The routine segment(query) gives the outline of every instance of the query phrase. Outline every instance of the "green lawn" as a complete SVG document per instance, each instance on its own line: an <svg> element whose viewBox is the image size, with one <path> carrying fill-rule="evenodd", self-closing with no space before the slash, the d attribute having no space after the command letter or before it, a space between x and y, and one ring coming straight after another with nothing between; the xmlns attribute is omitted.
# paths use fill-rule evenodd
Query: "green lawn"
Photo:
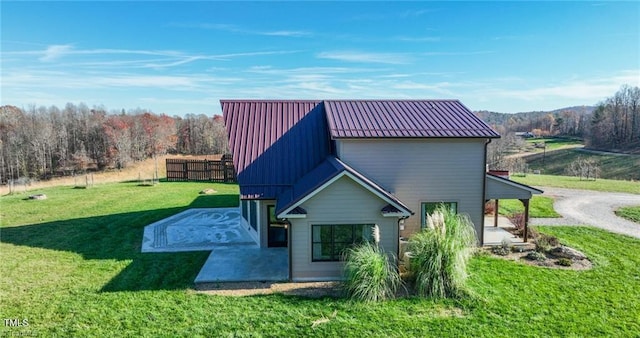
<svg viewBox="0 0 640 338"><path fill-rule="evenodd" d="M579 139L565 138L531 138L526 140L526 142L532 145L539 143L545 143L547 151L573 147L582 146L583 142ZM544 148L536 148L535 147L536 151L542 152Z"/></svg>
<svg viewBox="0 0 640 338"><path fill-rule="evenodd" d="M0 311L2 318L28 319L29 327L0 327L0 335L77 336L175 336L198 337L239 336L339 336L396 337L419 336L617 336L638 336L640 324L640 240L585 227L551 227L538 229L557 236L564 242L585 252L594 261L595 269L581 272L538 268L486 256L474 257L470 263L469 280L472 296L458 301L438 301L415 298L402 299L376 304L361 304L334 298L308 299L294 296L274 295L237 298L197 294L192 288L192 282L207 256L207 252L152 254L140 254L143 226L189 207L226 206L237 204L237 186L194 183L163 183L155 187L139 187L134 184L111 184L84 190L65 187L42 190L49 198L43 201L23 201L24 195L0 197L2 220L1 238ZM220 192L213 196L199 196L198 191L209 186ZM326 322L312 327L313 322L326 317Z"/></svg>
<svg viewBox="0 0 640 338"><path fill-rule="evenodd" d="M554 198L542 196L533 196L530 201L529 216L536 218L553 218L562 217L553 209ZM518 200L510 200L507 199L499 201L499 213L502 215L511 215L524 212L524 205Z"/></svg>
<svg viewBox="0 0 640 338"><path fill-rule="evenodd" d="M640 223L640 206L631 206L629 207L623 207L615 211L615 213L619 216L627 219L637 223Z"/></svg>
<svg viewBox="0 0 640 338"><path fill-rule="evenodd" d="M549 175L538 175L530 174L524 177L513 175L512 174L511 179L518 182L532 186L543 186L600 191L617 192L640 194L640 181L611 180L607 179L599 179L595 181L591 181L579 180L577 177Z"/></svg>

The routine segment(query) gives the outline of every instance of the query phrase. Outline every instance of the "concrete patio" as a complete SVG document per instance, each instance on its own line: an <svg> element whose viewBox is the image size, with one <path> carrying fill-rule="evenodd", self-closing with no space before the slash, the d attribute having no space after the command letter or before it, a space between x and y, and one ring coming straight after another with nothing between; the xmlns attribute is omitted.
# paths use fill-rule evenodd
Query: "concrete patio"
<svg viewBox="0 0 640 338"><path fill-rule="evenodd" d="M194 283L216 282L220 282L285 281L289 280L288 265L288 248L260 248L256 245L252 246L233 246L217 247L213 249L209 257L196 278Z"/></svg>
<svg viewBox="0 0 640 338"><path fill-rule="evenodd" d="M484 239L484 246L491 246L500 245L503 239L509 240L512 244L516 245L520 244L524 244L523 239L514 235L505 229L512 229L516 226L507 218L503 216L498 216L498 225L496 228L494 225L494 216L485 216Z"/></svg>
<svg viewBox="0 0 640 338"><path fill-rule="evenodd" d="M239 208L203 208L201 209L190 209L154 223L145 227L141 251L145 253L199 251L212 251L195 280L196 283L213 282L271 281L283 281L288 280L288 248L259 248L257 241L248 230L249 226L241 216Z"/></svg>

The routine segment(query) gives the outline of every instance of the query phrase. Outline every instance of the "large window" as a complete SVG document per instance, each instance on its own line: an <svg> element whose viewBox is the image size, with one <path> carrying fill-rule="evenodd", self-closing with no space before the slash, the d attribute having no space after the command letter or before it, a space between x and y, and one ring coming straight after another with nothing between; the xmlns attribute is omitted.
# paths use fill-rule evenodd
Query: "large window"
<svg viewBox="0 0 640 338"><path fill-rule="evenodd" d="M250 200L249 203L249 223L253 229L257 231L257 223L258 225L257 216L257 206L258 202L254 200Z"/></svg>
<svg viewBox="0 0 640 338"><path fill-rule="evenodd" d="M444 206L450 209L455 213L457 213L457 202L426 202L422 203L422 213L421 211L422 219L422 228L426 228L427 216L433 213L439 206Z"/></svg>
<svg viewBox="0 0 640 338"><path fill-rule="evenodd" d="M355 244L366 242L371 240L373 224L332 224L330 225L312 225L312 261L339 261L344 251Z"/></svg>

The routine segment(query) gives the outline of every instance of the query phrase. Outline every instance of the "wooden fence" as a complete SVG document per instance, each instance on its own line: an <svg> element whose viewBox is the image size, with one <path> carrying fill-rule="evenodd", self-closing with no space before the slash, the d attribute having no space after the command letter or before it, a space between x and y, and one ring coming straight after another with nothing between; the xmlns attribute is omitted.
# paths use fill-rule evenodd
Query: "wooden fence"
<svg viewBox="0 0 640 338"><path fill-rule="evenodd" d="M178 159L166 159L166 173L167 181L207 181L223 183L236 183L236 177L235 169L229 155L225 155L219 160L200 160Z"/></svg>

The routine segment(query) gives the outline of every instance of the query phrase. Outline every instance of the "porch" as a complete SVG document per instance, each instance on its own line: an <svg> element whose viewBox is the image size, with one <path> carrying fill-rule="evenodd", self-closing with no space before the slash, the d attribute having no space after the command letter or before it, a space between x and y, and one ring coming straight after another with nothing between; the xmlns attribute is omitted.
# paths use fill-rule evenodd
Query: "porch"
<svg viewBox="0 0 640 338"><path fill-rule="evenodd" d="M513 245L525 245L523 238L515 235L509 231L515 229L515 225L506 217L498 215L497 222L495 216L484 216L484 246L494 246L501 245L504 239L508 240Z"/></svg>
<svg viewBox="0 0 640 338"><path fill-rule="evenodd" d="M493 216L485 217L484 222L484 227L481 242L484 245L499 245L503 238L507 238L516 244L518 240L522 243L526 243L528 239L529 211L529 204L531 199L534 194L542 194L543 191L511 180L506 176L501 176L491 173L486 173L485 202L493 200L494 206L494 212ZM504 228L515 227L507 218L499 215L499 201L502 199L519 199L524 205L523 238L517 238L507 231Z"/></svg>

